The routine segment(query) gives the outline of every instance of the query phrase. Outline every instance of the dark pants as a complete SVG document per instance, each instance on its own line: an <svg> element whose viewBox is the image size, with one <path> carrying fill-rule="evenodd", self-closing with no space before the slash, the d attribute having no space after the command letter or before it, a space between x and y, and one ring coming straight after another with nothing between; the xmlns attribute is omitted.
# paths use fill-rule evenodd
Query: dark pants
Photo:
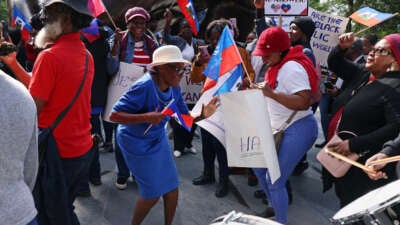
<svg viewBox="0 0 400 225"><path fill-rule="evenodd" d="M174 119L170 120L170 124L173 130L174 150L177 150L183 152L183 149L184 151L185 147L190 148L192 147L192 142L194 135L195 130L197 127L196 123L195 125L194 123L190 132L189 132L175 121Z"/></svg>
<svg viewBox="0 0 400 225"><path fill-rule="evenodd" d="M108 122L103 120L103 124L105 136L105 143L112 143L113 134L116 126L117 126L116 124Z"/></svg>
<svg viewBox="0 0 400 225"><path fill-rule="evenodd" d="M73 210L74 208L73 203L76 197L80 187L81 181L86 178L88 173L89 167L89 162L93 156L94 151L90 150L89 152L82 156L75 158L69 158L61 159L62 166L64 171L64 174L66 179L66 183L68 190L68 202L72 210L71 211L72 225L80 225L79 221L76 215Z"/></svg>
<svg viewBox="0 0 400 225"><path fill-rule="evenodd" d="M201 128L202 144L202 149L204 165L204 170L205 172L209 172L214 175L214 163L216 156L218 161L219 167L219 174L220 178L223 177L228 177L229 173L228 165L227 160L227 155L226 151L224 147L219 141L218 139L214 137L214 136L204 129Z"/></svg>

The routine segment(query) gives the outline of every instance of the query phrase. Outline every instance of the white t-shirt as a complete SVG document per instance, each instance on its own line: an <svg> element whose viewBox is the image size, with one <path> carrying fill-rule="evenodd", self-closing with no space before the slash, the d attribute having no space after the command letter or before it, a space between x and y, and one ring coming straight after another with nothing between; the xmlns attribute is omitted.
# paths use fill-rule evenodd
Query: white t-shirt
<svg viewBox="0 0 400 225"><path fill-rule="evenodd" d="M189 45L186 41L186 43L185 47L182 51L182 57L190 62L191 62L195 55L194 49L192 44Z"/></svg>
<svg viewBox="0 0 400 225"><path fill-rule="evenodd" d="M275 91L281 93L290 95L300 91L307 90L311 90L311 88L306 70L304 69L302 65L294 61L287 61L281 68L278 73L276 87ZM267 97L267 101L269 109L270 116L272 129L275 130L279 129L282 125L290 116L293 110L288 108L283 105L272 99ZM311 106L306 110L298 111L295 116L292 120L291 123L300 119L312 113Z"/></svg>

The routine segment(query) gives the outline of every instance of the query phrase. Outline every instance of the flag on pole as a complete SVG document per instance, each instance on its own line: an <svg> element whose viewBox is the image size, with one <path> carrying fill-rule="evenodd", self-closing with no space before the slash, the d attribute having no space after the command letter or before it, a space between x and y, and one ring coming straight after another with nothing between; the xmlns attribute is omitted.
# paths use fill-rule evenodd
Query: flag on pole
<svg viewBox="0 0 400 225"><path fill-rule="evenodd" d="M102 4L102 0L88 0L87 7L94 17L98 17L98 16L106 11L106 9L103 3Z"/></svg>
<svg viewBox="0 0 400 225"><path fill-rule="evenodd" d="M351 15L350 14L350 18L357 22L369 27L375 26L376 25L382 22L395 16L394 14L381 12L371 8L367 7L363 7L355 12Z"/></svg>
<svg viewBox="0 0 400 225"><path fill-rule="evenodd" d="M175 119L177 123L178 123L189 132L190 132L193 124L193 117L187 114L181 114L179 109L175 102L175 99L172 99L170 103L162 110L162 114L173 118Z"/></svg>
<svg viewBox="0 0 400 225"><path fill-rule="evenodd" d="M23 40L28 40L29 38L30 32L32 31L32 27L29 22L28 20L20 10L14 4L12 14L12 23L13 25L17 25L20 27L21 31L21 35Z"/></svg>
<svg viewBox="0 0 400 225"><path fill-rule="evenodd" d="M91 43L99 38L100 36L98 24L98 19L96 18L94 18L88 27L81 29L81 33L86 39L89 43Z"/></svg>
<svg viewBox="0 0 400 225"><path fill-rule="evenodd" d="M241 81L243 77L242 60L236 45L229 29L225 27L221 35L218 43L211 57L207 66L203 72L207 77L202 90L203 93L210 89L214 90L213 96L232 91L232 89L238 89L238 85Z"/></svg>
<svg viewBox="0 0 400 225"><path fill-rule="evenodd" d="M197 34L199 30L199 24L194 7L192 1L193 0L177 0L178 5L181 10L182 14L184 15L190 26L194 34L197 35Z"/></svg>

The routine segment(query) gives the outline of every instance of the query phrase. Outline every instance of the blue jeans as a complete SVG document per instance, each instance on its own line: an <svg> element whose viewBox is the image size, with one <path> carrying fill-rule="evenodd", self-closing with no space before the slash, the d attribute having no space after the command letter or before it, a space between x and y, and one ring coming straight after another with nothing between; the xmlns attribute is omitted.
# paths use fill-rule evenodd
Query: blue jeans
<svg viewBox="0 0 400 225"><path fill-rule="evenodd" d="M310 115L295 122L287 128L284 134L278 154L278 159L281 175L277 181L272 184L267 168L252 168L257 177L260 185L263 189L267 196L267 197L275 211L275 216L277 221L283 224L287 224L288 195L285 184L292 173L296 165L312 146L318 135L318 127L314 115Z"/></svg>
<svg viewBox="0 0 400 225"><path fill-rule="evenodd" d="M121 150L117 141L116 140L115 147L115 157L118 170L117 177L120 178L129 178L130 174L130 171L128 167L122 154ZM116 126L115 126L115 132L117 132Z"/></svg>
<svg viewBox="0 0 400 225"><path fill-rule="evenodd" d="M27 224L28 225L38 225L36 217L32 220L32 221Z"/></svg>

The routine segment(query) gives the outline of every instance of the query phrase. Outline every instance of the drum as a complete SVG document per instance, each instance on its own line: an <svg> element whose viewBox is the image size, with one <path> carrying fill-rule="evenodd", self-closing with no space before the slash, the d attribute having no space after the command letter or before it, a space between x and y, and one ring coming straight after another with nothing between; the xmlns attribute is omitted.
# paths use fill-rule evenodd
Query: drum
<svg viewBox="0 0 400 225"><path fill-rule="evenodd" d="M344 207L335 214L331 220L332 223L338 225L400 225L400 180L388 184L380 188L374 190L357 199Z"/></svg>
<svg viewBox="0 0 400 225"><path fill-rule="evenodd" d="M217 218L212 221L209 225L260 225L283 225L281 224L271 220L259 217L246 214L239 212L232 211L226 215Z"/></svg>

